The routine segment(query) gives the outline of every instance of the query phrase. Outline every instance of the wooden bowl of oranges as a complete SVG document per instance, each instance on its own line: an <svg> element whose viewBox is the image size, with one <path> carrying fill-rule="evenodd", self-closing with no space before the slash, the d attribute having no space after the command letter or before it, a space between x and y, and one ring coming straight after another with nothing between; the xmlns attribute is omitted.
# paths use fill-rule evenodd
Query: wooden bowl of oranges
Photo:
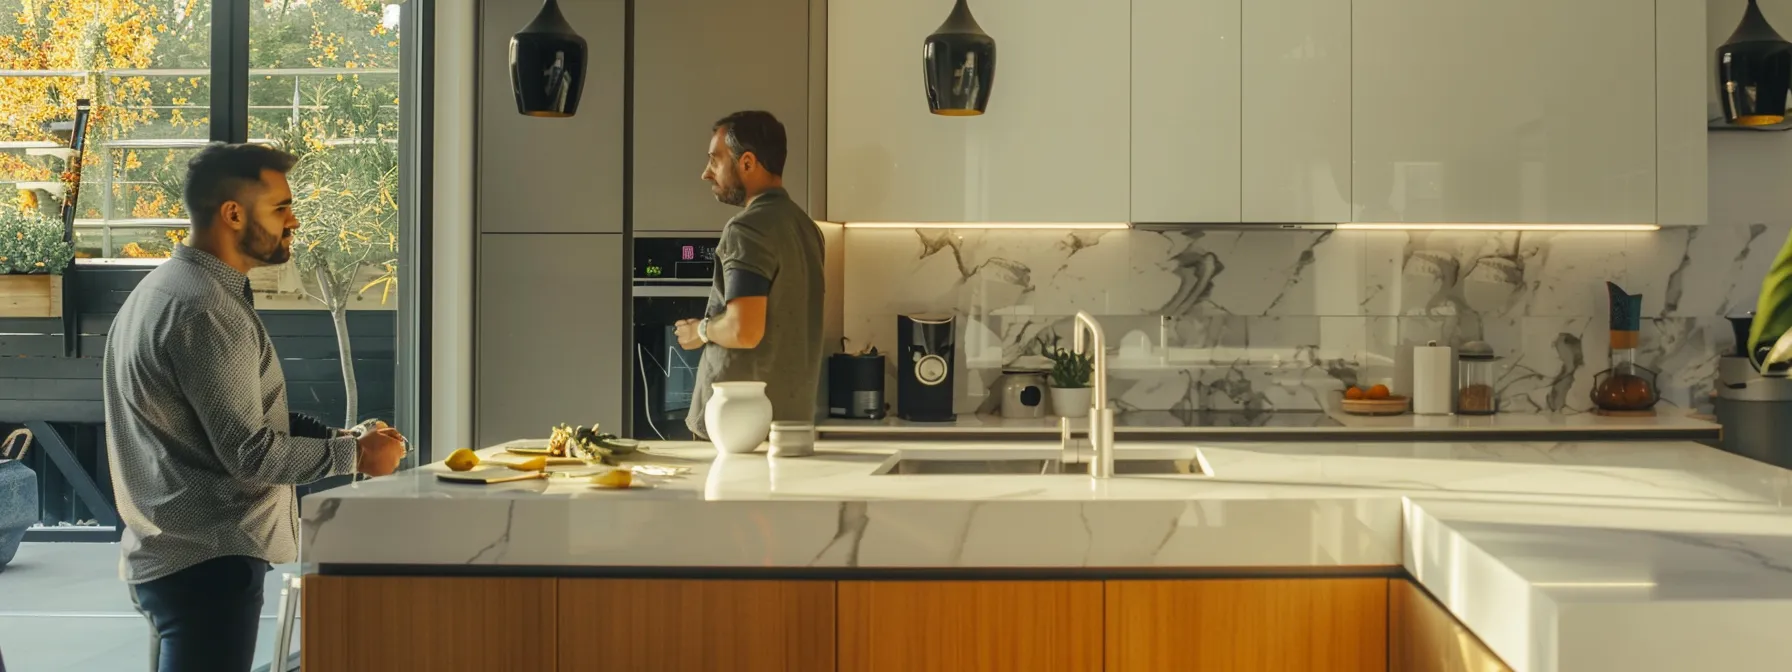
<svg viewBox="0 0 1792 672"><path fill-rule="evenodd" d="M1344 412L1357 415L1372 415L1379 416L1404 414L1409 410L1410 401L1409 397L1393 395L1385 384L1376 384L1368 388L1350 387L1345 390L1340 407Z"/></svg>

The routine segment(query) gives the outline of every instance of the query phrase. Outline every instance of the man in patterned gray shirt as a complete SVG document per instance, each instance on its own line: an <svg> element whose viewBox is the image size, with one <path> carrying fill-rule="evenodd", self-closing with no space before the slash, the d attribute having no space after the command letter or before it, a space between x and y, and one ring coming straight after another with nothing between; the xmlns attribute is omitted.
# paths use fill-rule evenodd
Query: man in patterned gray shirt
<svg viewBox="0 0 1792 672"><path fill-rule="evenodd" d="M384 425L358 434L329 429L315 419L289 414L283 369L253 305L246 273L254 268L288 262L297 226L287 174L297 160L292 155L265 146L212 144L189 160L184 199L191 218L191 234L168 261L147 275L119 310L108 337L102 375L112 480L123 522L121 573L153 629L151 661L163 672L246 671L252 664L268 564L297 560L295 485L358 471L377 477L394 472L405 452L403 436Z"/></svg>

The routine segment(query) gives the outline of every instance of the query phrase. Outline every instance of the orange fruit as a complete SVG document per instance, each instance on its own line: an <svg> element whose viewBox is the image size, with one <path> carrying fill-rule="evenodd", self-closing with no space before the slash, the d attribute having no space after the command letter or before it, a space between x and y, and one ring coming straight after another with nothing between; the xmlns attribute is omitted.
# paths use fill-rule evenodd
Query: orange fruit
<svg viewBox="0 0 1792 672"><path fill-rule="evenodd" d="M1344 393L1345 399L1354 400L1360 400L1364 398L1366 393L1360 388L1352 386L1346 389Z"/></svg>
<svg viewBox="0 0 1792 672"><path fill-rule="evenodd" d="M1386 399L1390 397L1390 390L1386 385L1378 384L1370 388L1365 397L1372 400Z"/></svg>

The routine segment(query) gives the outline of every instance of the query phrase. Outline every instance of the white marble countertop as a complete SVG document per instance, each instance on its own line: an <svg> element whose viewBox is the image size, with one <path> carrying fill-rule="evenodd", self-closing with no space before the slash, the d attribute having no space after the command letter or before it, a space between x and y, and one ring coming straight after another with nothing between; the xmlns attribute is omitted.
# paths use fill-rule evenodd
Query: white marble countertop
<svg viewBox="0 0 1792 672"><path fill-rule="evenodd" d="M1303 438L1330 435L1345 437L1368 435L1386 436L1395 440L1412 435L1453 436L1459 435L1520 436L1543 440L1599 440L1605 436L1645 437L1656 436L1690 440L1715 440L1721 436L1721 426L1680 409L1664 409L1655 417L1607 417L1591 414L1519 414L1422 416L1409 413L1395 416L1359 416L1336 411L1223 412L1130 411L1118 414L1116 431L1123 436L1161 436L1197 439L1219 435ZM990 415L965 413L952 422L914 422L891 417L880 420L826 419L817 424L824 435L836 438L871 435L997 435L1034 436L1058 433L1059 418L1013 419ZM1086 428L1087 420L1072 420L1072 428Z"/></svg>
<svg viewBox="0 0 1792 672"><path fill-rule="evenodd" d="M693 473L646 490L602 491L571 478L485 486L448 484L435 478L438 465L315 494L303 500L303 561L315 565L484 565L579 568L714 567L867 571L877 569L1031 568L1232 573L1250 569L1343 571L1403 567L1519 672L1583 670L1792 669L1792 648L1767 629L1792 613L1792 481L1788 472L1691 443L1122 443L1120 456L1200 456L1211 476L1124 476L1100 482L1081 475L872 475L896 455L924 456L970 450L1008 455L1055 450L1055 443L1009 441L974 443L823 441L814 457L773 459L759 454L717 457L705 443L652 443L647 462L690 465ZM1587 656L1678 647L1613 667Z"/></svg>

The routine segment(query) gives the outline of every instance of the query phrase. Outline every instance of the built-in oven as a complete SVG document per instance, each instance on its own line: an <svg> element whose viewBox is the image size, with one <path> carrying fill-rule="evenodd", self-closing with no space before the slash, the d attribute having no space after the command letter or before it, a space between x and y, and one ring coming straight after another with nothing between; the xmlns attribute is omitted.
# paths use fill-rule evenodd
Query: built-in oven
<svg viewBox="0 0 1792 672"><path fill-rule="evenodd" d="M693 436L684 423L692 402L701 349L684 351L678 344L674 328L678 320L702 318L708 306L717 237L638 237L634 240L633 299L634 361L633 436L642 439L689 440Z"/></svg>

